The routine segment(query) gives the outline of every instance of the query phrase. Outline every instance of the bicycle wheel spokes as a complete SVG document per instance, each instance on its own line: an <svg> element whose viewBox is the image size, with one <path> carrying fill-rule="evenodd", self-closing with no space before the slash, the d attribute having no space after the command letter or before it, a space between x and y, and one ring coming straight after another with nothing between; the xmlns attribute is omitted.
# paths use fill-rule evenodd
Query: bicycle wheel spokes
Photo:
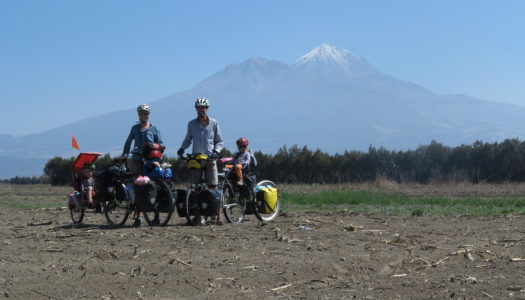
<svg viewBox="0 0 525 300"><path fill-rule="evenodd" d="M232 185L228 181L224 184L222 196L223 209L226 220L231 223L239 223L243 221L245 212L246 205L246 201L244 197L240 197L238 192L233 189Z"/></svg>
<svg viewBox="0 0 525 300"><path fill-rule="evenodd" d="M112 226L123 226L127 219L131 210L131 205L129 196L126 188L124 184L118 184L114 186L112 192L108 191L107 199L103 199L102 203L104 214L108 223Z"/></svg>
<svg viewBox="0 0 525 300"><path fill-rule="evenodd" d="M257 184L257 187L262 188L261 192L257 192L254 198L254 213L258 219L262 222L266 222L270 221L274 219L279 215L281 202L280 195L277 188L277 185L271 181L267 180L263 180ZM271 190L275 188L275 194L270 197L265 197L264 190Z"/></svg>
<svg viewBox="0 0 525 300"><path fill-rule="evenodd" d="M166 226L168 223L172 215L174 207L174 197L171 188L169 184L163 180L157 180L157 195L156 199L155 210L150 212L144 212L144 216L147 223L151 226Z"/></svg>

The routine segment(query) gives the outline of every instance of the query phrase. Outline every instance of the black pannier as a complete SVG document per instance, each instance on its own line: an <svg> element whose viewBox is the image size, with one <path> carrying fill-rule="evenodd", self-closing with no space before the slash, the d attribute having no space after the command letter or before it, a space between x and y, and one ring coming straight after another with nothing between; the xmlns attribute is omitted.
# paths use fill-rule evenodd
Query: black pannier
<svg viewBox="0 0 525 300"><path fill-rule="evenodd" d="M181 189L177 189L176 206L179 217L186 217L185 201L186 199L187 190Z"/></svg>
<svg viewBox="0 0 525 300"><path fill-rule="evenodd" d="M169 199L170 199L169 195L169 191L168 191L163 188L164 189L159 189L157 196L158 197L157 201L159 204L159 211L163 213L165 213L169 212L170 205L169 204ZM173 201L171 208L173 210L177 200L177 195L172 192L173 196L174 197L172 201Z"/></svg>
<svg viewBox="0 0 525 300"><path fill-rule="evenodd" d="M103 171L97 171L94 175L97 189L97 193L102 201L108 201L112 200L114 195L107 189L114 185L120 174L120 170L117 166L112 166L107 169ZM124 198L116 198L121 200Z"/></svg>
<svg viewBox="0 0 525 300"><path fill-rule="evenodd" d="M144 185L134 185L135 199L135 209L139 211L145 212L149 212L154 211L154 205L156 201L157 191L157 187L155 181L151 181Z"/></svg>
<svg viewBox="0 0 525 300"><path fill-rule="evenodd" d="M216 216L218 213L220 205L221 193L220 189L209 189L200 193L198 197L198 203L199 201L201 215L206 216Z"/></svg>

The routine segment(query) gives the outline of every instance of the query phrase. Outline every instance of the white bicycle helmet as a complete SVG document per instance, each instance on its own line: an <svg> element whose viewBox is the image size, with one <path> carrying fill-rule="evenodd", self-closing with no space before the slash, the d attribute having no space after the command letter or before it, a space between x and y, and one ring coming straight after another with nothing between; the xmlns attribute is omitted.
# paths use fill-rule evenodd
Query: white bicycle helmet
<svg viewBox="0 0 525 300"><path fill-rule="evenodd" d="M206 98L198 98L195 102L195 107L203 106L208 107L210 106L210 103L208 99Z"/></svg>
<svg viewBox="0 0 525 300"><path fill-rule="evenodd" d="M150 113L151 109L152 108L148 105L146 104L142 104L137 107L137 112L145 112Z"/></svg>

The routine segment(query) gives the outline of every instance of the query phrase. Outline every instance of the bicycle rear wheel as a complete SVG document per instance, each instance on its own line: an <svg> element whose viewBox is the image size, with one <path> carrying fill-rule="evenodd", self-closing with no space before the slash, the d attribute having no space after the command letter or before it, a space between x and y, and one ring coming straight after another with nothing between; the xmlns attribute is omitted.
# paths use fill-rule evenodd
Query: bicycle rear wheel
<svg viewBox="0 0 525 300"><path fill-rule="evenodd" d="M130 198L125 185L121 183L122 184L117 184L109 188L106 192L106 199L102 199L102 204L104 212L105 217L110 226L123 226L127 220L131 210L131 203Z"/></svg>
<svg viewBox="0 0 525 300"><path fill-rule="evenodd" d="M144 212L144 217L149 226L166 226L168 223L173 213L175 199L171 189L171 184L170 184L163 180L156 180L157 186L157 195L156 200L155 207L154 211L148 212Z"/></svg>
<svg viewBox="0 0 525 300"><path fill-rule="evenodd" d="M197 200L197 192L195 188L191 186L190 186L187 191L186 195L185 204L185 216L187 220L187 224L194 226L201 225L200 207Z"/></svg>
<svg viewBox="0 0 525 300"><path fill-rule="evenodd" d="M281 202L280 195L277 188L277 185L271 181L267 180L263 180L256 185L259 187L263 187L266 189L272 190L275 189L275 193L272 198L267 199L264 195L264 193L258 192L255 194L254 201L254 213L258 219L262 222L268 222L273 220L279 215Z"/></svg>
<svg viewBox="0 0 525 300"><path fill-rule="evenodd" d="M221 202L223 203L223 209L226 220L231 223L241 223L244 218L246 206L246 201L245 197L241 197L240 193L234 189L230 182L225 182L223 189Z"/></svg>

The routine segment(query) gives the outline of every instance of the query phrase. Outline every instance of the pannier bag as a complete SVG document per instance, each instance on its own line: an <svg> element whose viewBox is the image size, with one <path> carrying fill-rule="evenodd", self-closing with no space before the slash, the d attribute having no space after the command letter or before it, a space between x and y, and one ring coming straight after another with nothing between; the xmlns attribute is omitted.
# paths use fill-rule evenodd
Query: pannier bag
<svg viewBox="0 0 525 300"><path fill-rule="evenodd" d="M135 203L135 185L131 183L129 183L126 187L126 191L128 198L129 196L129 201L132 201L130 202Z"/></svg>
<svg viewBox="0 0 525 300"><path fill-rule="evenodd" d="M163 178L164 176L164 170L160 167L155 167L151 169L150 170L146 169L145 175L151 178Z"/></svg>
<svg viewBox="0 0 525 300"><path fill-rule="evenodd" d="M191 157L187 162L187 168L190 169L196 170L200 169L204 167L205 160L207 159L207 156L203 154L199 154L194 157Z"/></svg>
<svg viewBox="0 0 525 300"><path fill-rule="evenodd" d="M170 207L169 202L170 201L169 192L164 189L160 189L158 192L157 197L157 201L159 204L159 211L163 213L165 213L169 212ZM176 203L176 199L177 195L175 194L172 196L174 197L172 201L173 201L171 208L173 211L174 206Z"/></svg>
<svg viewBox="0 0 525 300"><path fill-rule="evenodd" d="M146 184L142 185L134 185L135 201L135 209L139 211L145 212L149 212L154 211L154 205L156 201L157 191L157 187L154 181L150 181Z"/></svg>
<svg viewBox="0 0 525 300"><path fill-rule="evenodd" d="M115 199L119 201L122 201L126 200L126 196L129 196L127 195L126 194L126 190L120 189L122 188L118 188L114 190Z"/></svg>
<svg viewBox="0 0 525 300"><path fill-rule="evenodd" d="M147 176L151 178L172 178L172 174L171 165L166 163L161 164L158 162L148 161L147 163L146 161L144 168L145 172L145 176Z"/></svg>
<svg viewBox="0 0 525 300"><path fill-rule="evenodd" d="M266 214L275 212L275 210L278 198L278 192L277 188L270 186L256 186L256 195L258 210L260 213L264 213Z"/></svg>
<svg viewBox="0 0 525 300"><path fill-rule="evenodd" d="M221 191L218 189L209 189L201 192L198 197L198 201L200 208L201 215L206 216L216 216L219 210L221 197Z"/></svg>
<svg viewBox="0 0 525 300"><path fill-rule="evenodd" d="M102 188L105 188L114 184L119 177L121 170L118 166L112 166L108 168L97 175L95 175L96 182L99 183Z"/></svg>
<svg viewBox="0 0 525 300"><path fill-rule="evenodd" d="M121 201L125 199L125 196L120 189L117 188L116 191L114 188L118 181L121 175L122 171L118 166L112 166L102 172L97 176L95 176L95 180L98 186L97 190L100 194L101 199L104 201L110 201L114 199Z"/></svg>
<svg viewBox="0 0 525 300"><path fill-rule="evenodd" d="M185 201L187 192L187 190L181 189L177 189L176 206L179 217L186 217Z"/></svg>

